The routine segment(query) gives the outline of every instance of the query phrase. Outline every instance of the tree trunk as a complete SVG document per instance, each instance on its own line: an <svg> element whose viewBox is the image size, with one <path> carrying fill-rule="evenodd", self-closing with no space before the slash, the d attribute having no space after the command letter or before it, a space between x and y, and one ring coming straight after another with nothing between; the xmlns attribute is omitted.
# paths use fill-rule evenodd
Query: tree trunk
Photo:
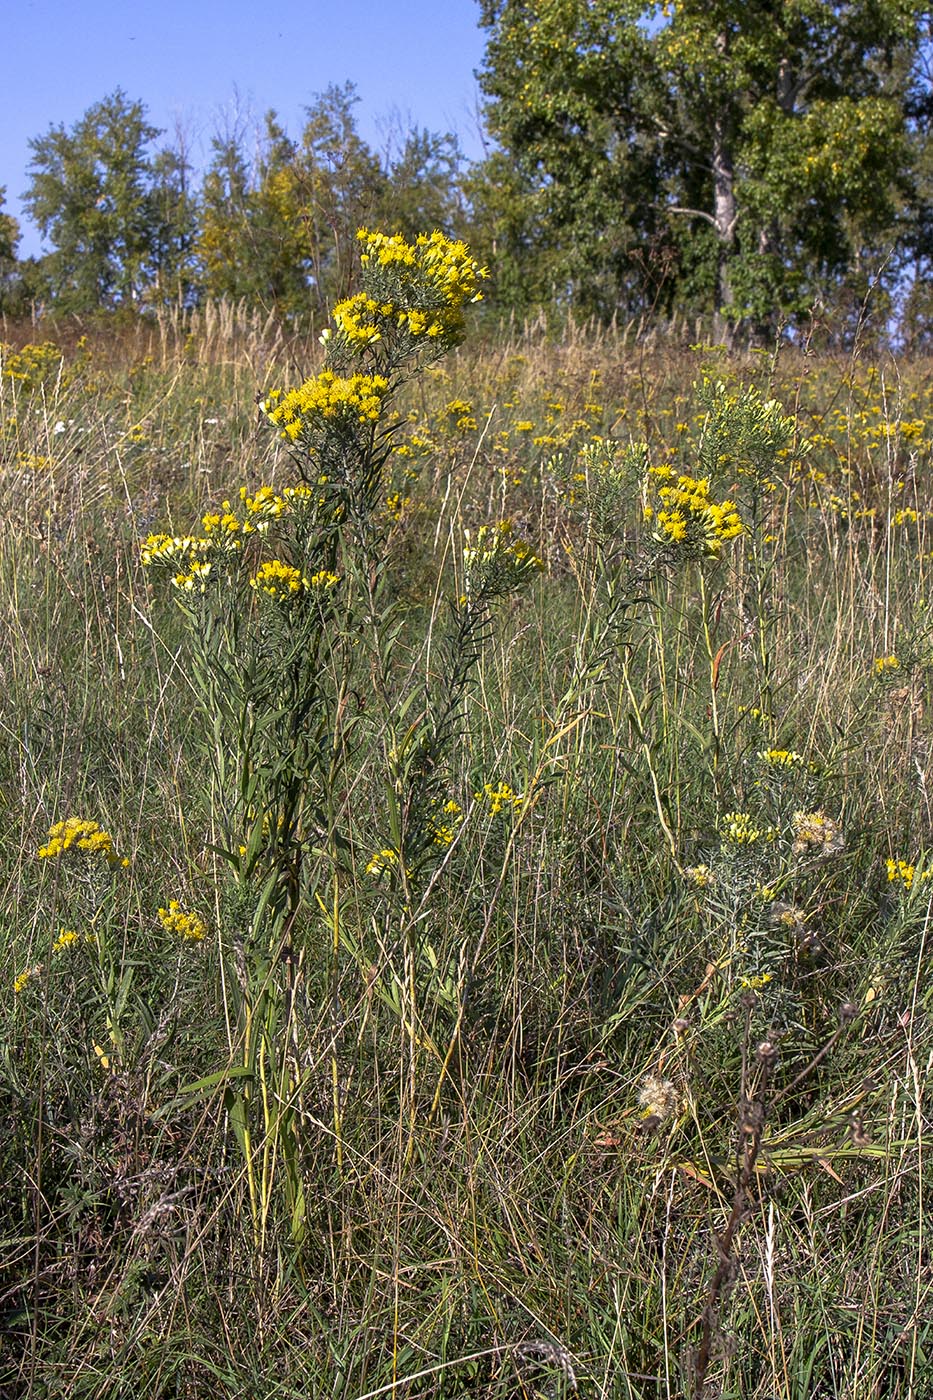
<svg viewBox="0 0 933 1400"><path fill-rule="evenodd" d="M712 157L714 212L714 223L717 239L717 282L714 326L717 339L729 339L733 324L726 313L735 303L729 275L729 262L734 245L736 214L734 167L730 125L726 113L720 112L714 123ZM728 33L722 32L717 35L716 46L719 53L724 55L728 48Z"/></svg>
<svg viewBox="0 0 933 1400"><path fill-rule="evenodd" d="M733 247L736 222L736 208L733 159L731 145L723 120L718 118L714 126L712 159L714 204L714 221L718 245L717 252L717 277L715 315L715 332L718 339L725 337L731 324L727 312L735 303L729 275L729 262Z"/></svg>

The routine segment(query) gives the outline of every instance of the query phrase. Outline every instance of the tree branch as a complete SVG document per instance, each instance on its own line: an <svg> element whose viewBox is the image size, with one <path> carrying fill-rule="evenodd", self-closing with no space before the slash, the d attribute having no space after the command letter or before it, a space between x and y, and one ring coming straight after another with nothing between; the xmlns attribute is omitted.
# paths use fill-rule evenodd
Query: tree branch
<svg viewBox="0 0 933 1400"><path fill-rule="evenodd" d="M696 217L703 219L709 223L715 228L717 228L716 221L714 217L706 211L690 208L678 206L663 206L666 212L670 213Z"/></svg>

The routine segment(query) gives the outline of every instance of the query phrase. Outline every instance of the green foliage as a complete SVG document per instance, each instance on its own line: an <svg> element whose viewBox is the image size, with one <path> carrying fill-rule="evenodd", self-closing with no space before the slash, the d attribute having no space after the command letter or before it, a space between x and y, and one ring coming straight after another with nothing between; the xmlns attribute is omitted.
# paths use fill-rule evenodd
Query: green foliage
<svg viewBox="0 0 933 1400"><path fill-rule="evenodd" d="M491 131L528 181L537 205L524 224L530 263L537 252L558 260L570 300L584 310L629 314L671 304L767 323L776 311L800 312L874 259L878 265L899 237L898 217L913 197L913 171L908 139L910 97L924 11L902 0L858 5L745 3L583 4L576 0L530 5L505 0L482 9L489 37L483 82ZM697 244L705 226L712 230L713 276L696 281Z"/></svg>
<svg viewBox="0 0 933 1400"><path fill-rule="evenodd" d="M258 158L251 164L243 154L241 131L214 140L214 156L203 185L198 250L203 268L203 291L210 297L242 298L288 317L301 318L313 307L320 315L347 293L355 275L356 230L362 223L379 222L411 238L424 226L451 232L460 214L456 191L461 158L455 139L426 131L409 131L383 165L358 133L353 110L358 100L352 84L327 88L308 109L300 139L291 140L273 112L267 115Z"/></svg>
<svg viewBox="0 0 933 1400"><path fill-rule="evenodd" d="M345 928L344 888L362 868L388 885L380 919L383 939L403 932L406 964L388 968L380 991L408 1027L414 1074L418 943L413 905L455 834L460 807L444 789L448 756L458 738L492 603L516 591L539 562L505 523L464 550L464 594L450 604L450 626L441 641L446 663L443 683L406 690L397 653L405 616L387 588L388 536L386 467L394 433L388 409L406 380L463 340L465 306L478 300L482 271L464 246L436 233L413 241L359 230L362 291L334 307L325 368L292 391L272 391L261 405L291 455L299 479L277 492L268 486L241 491L242 516L226 502L203 517L201 537L151 534L143 546L142 563L169 583L185 618L191 653L191 681L201 715L212 781L210 810L223 831L219 853L231 868L237 926L238 1042L241 1081L225 1085L225 1107L246 1167L255 1246L264 1254L277 1207L280 1171L293 1240L304 1240L307 1222L299 1106L307 1084L282 1050L301 969L319 986L329 966L330 995L337 997L345 944L364 958L364 945ZM384 845L361 852L346 793L362 783L372 784L373 754L385 755ZM339 1026L334 1025L332 1122L338 1169L343 1170L342 1108L337 1090ZM368 689L375 694L366 712L357 698Z"/></svg>
<svg viewBox="0 0 933 1400"><path fill-rule="evenodd" d="M0 774L7 838L2 847L0 1057L3 1386L50 1397L371 1395L648 1397L709 1391L760 1400L827 1393L849 1400L921 1388L932 1357L918 1261L926 1235L923 1071L933 1042L928 964L933 393L924 361L877 366L784 349L777 357L635 347L623 332L521 337L444 358L483 279L440 243L362 242L364 293L336 305L323 367L316 338L280 343L247 313L187 312L177 332L91 327L83 344L0 347L0 473L9 523L0 540L0 593L8 626ZM165 520L160 562L140 566L139 540ZM297 357L311 378L275 396ZM261 388L268 429L255 432L255 389Z"/></svg>
<svg viewBox="0 0 933 1400"><path fill-rule="evenodd" d="M10 215L3 211L6 192L4 187L0 187L0 312L7 309L6 304L9 294L9 287L16 264L16 251L20 236L18 222Z"/></svg>
<svg viewBox="0 0 933 1400"><path fill-rule="evenodd" d="M152 160L148 193L151 237L146 285L142 294L144 302L156 305L190 306L197 296L199 277L195 254L198 213L196 196L192 187L192 171L184 148L166 146L158 151Z"/></svg>
<svg viewBox="0 0 933 1400"><path fill-rule="evenodd" d="M917 0L817 0L639 3L635 0L488 0L479 10L489 40L481 80L491 147L483 160L467 166L455 136L393 123L379 152L359 135L354 84L332 85L314 97L299 133L288 133L273 110L256 132L242 119L213 138L211 161L196 189L183 134L158 150L143 107L118 91L90 109L70 133L60 126L34 141L27 208L53 246L49 256L17 264L0 231L0 284L6 310L19 315L44 302L63 310L240 300L296 324L323 319L354 283L354 229L371 222L411 237L422 227L463 236L496 271L489 301L500 311L524 315L545 308L553 326L574 315L638 321L669 317L710 320L715 339L727 338L739 321L759 343L825 312L841 340L889 333L894 314L903 315L903 337L918 345L929 333L928 272L931 260L930 20Z"/></svg>
<svg viewBox="0 0 933 1400"><path fill-rule="evenodd" d="M185 167L179 158L161 157L154 166L149 148L160 132L148 124L143 103L133 102L119 89L87 110L70 133L60 125L31 141L32 159L25 207L54 249L42 263L58 305L69 312L140 303L151 280L166 281L165 292L170 298L178 291L178 274L191 234L191 204L185 194Z"/></svg>

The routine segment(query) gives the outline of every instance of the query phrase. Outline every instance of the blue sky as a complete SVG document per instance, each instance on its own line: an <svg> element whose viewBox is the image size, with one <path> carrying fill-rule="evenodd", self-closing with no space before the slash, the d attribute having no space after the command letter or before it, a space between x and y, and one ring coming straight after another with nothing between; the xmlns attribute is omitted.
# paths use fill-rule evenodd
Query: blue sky
<svg viewBox="0 0 933 1400"><path fill-rule="evenodd" d="M468 154L475 157L482 150L476 113L479 98L474 73L483 60L484 36L477 25L477 0L276 0L136 0L8 0L2 22L3 98L0 110L0 186L7 186L5 209L22 220L21 256L40 251L39 235L24 218L19 198L28 183L29 139L60 123L70 128L88 107L118 87L147 106L150 123L171 133L179 121L188 133L195 164L202 164L214 131L229 125L236 114L258 118L274 107L292 134L299 134L305 106L331 83L355 82L358 92L357 123L363 136L378 150L395 112L407 125L457 131Z"/></svg>

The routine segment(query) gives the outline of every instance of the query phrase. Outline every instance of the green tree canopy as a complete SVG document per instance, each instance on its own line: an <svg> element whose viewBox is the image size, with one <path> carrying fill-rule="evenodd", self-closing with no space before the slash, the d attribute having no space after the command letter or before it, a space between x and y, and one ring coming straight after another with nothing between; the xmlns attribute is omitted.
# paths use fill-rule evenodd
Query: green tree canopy
<svg viewBox="0 0 933 1400"><path fill-rule="evenodd" d="M160 132L146 121L145 107L118 90L90 108L69 132L60 124L31 142L30 183L24 198L25 207L53 248L45 262L53 292L62 306L78 311L139 301L150 274L157 241L150 198L152 163L148 148Z"/></svg>
<svg viewBox="0 0 933 1400"><path fill-rule="evenodd" d="M359 134L354 113L358 98L350 82L318 94L305 112L305 124L297 141L288 135L274 112L267 113L254 160L245 157L243 129L215 138L213 158L203 184L197 250L202 270L202 288L207 295L243 298L290 316L325 311L350 290L356 264L358 227L371 223L409 235L436 226L449 233L463 217L458 182L462 159L455 137L414 129L404 132L382 161Z"/></svg>
<svg viewBox="0 0 933 1400"><path fill-rule="evenodd" d="M925 9L913 0L673 0L661 5L619 0L481 0L481 22L490 33L482 81L491 131L533 195L527 258L543 253L576 306L605 313L647 310L661 302L764 320L776 309L797 310L845 279L856 279L899 237L899 220L912 195L908 100Z"/></svg>
<svg viewBox="0 0 933 1400"><path fill-rule="evenodd" d="M5 312L11 308L17 271L17 250L21 236L18 221L3 209L6 196L6 188L0 185L0 312Z"/></svg>

